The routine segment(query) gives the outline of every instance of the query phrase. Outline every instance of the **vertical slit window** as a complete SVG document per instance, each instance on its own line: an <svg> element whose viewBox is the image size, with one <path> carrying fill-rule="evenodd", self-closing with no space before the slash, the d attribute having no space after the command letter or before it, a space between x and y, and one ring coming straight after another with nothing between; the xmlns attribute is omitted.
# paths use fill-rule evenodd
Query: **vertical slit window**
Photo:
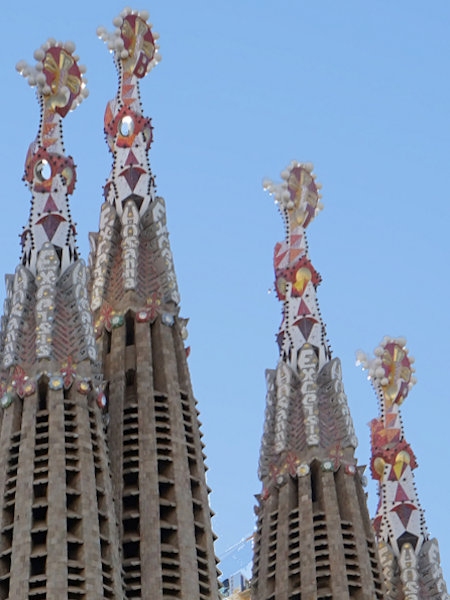
<svg viewBox="0 0 450 600"><path fill-rule="evenodd" d="M316 465L312 465L311 472L310 471L311 483L311 499L313 503L318 501L318 475L316 467Z"/></svg>
<svg viewBox="0 0 450 600"><path fill-rule="evenodd" d="M133 346L135 343L135 322L134 315L129 312L126 316L125 324L126 346Z"/></svg>
<svg viewBox="0 0 450 600"><path fill-rule="evenodd" d="M103 338L104 344L104 350L105 354L110 354L111 350L111 340L112 336L111 331L109 331L105 329L104 332L104 340Z"/></svg>
<svg viewBox="0 0 450 600"><path fill-rule="evenodd" d="M132 369L128 369L126 372L126 378L125 376L126 382L126 387L128 388L134 386L135 382L135 371Z"/></svg>
<svg viewBox="0 0 450 600"><path fill-rule="evenodd" d="M46 378L42 378L39 382L38 387L39 409L40 410L46 410L47 408L48 382Z"/></svg>

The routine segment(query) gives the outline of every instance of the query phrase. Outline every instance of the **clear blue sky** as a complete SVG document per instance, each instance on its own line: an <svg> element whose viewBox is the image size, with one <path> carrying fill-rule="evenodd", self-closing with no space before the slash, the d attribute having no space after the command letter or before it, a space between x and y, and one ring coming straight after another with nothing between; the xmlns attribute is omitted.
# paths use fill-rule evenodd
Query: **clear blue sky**
<svg viewBox="0 0 450 600"><path fill-rule="evenodd" d="M217 1L157 0L135 8L146 8L160 38L162 61L141 84L145 115L151 116L156 133L150 156L159 192L167 201L168 224L182 299L181 316L190 317L191 374L203 421L219 555L254 528L253 495L261 490L256 474L265 403L264 368L273 368L277 361L276 335L282 310L272 289L272 247L283 235L281 220L270 197L261 188L262 177L274 179L292 158L314 162L326 207L309 228L310 258L324 279L317 294L332 347L343 363L344 382L360 443L357 454L361 463L369 462L369 420L377 415L377 401L363 373L354 366L355 349L371 351L385 334L406 336L416 364L418 382L403 406L406 437L418 457L417 488L431 534L439 538L444 572L450 584L450 521L448 517L450 392L449 383L450 346L449 273L450 177L450 2L331 0L245 0ZM90 98L65 119L65 144L78 166L78 184L71 201L82 256L88 257L88 231L97 230L103 183L112 164L102 132L104 105L116 92L116 76L111 55L94 34L98 24L112 28L111 20L124 6L117 0L39 3L19 0L3 6L0 61L2 131L0 148L2 188L0 230L0 273L13 272L20 256L18 235L28 218L30 194L21 181L26 151L38 128L38 106L33 92L13 67L20 58L32 63L33 51L49 37L75 41L82 63L86 64ZM371 514L376 504L375 486L369 485Z"/></svg>

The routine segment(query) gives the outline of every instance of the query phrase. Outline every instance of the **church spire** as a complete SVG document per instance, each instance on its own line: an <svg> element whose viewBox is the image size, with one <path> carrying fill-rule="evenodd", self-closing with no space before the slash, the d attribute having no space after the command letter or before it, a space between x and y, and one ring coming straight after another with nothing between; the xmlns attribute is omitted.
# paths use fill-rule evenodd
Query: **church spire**
<svg viewBox="0 0 450 600"><path fill-rule="evenodd" d="M270 473L281 472L287 474L286 460L300 464L301 460L306 459L305 466L313 457L323 461L339 464L342 458L348 467L354 466L353 451L357 443L342 384L340 361L332 358L318 304L316 293L321 278L309 259L306 235L306 229L321 208L319 193L319 187L312 172L312 165L293 162L282 173L283 183L277 184L267 181L263 185L274 197L285 224L285 240L276 244L274 253L275 285L278 298L283 304L282 319L277 338L280 351L280 357L277 370L268 372L268 401L266 415L266 430L262 444L260 470L263 482L270 487Z"/></svg>
<svg viewBox="0 0 450 600"><path fill-rule="evenodd" d="M413 374L413 359L407 352L405 339L385 337L375 351L375 358L369 360L364 353L358 353L358 360L368 372L379 401L380 416L370 423L372 448L371 469L372 477L378 481L379 503L373 523L379 547L388 600L399 600L406 598L413 600L449 600L440 565L438 544L436 539L430 539L426 526L424 512L420 505L415 485L413 472L417 465L415 455L405 438L400 409L415 381Z"/></svg>
<svg viewBox="0 0 450 600"><path fill-rule="evenodd" d="M40 359L65 359L70 355L76 360L88 357L94 362L96 355L95 342L86 288L87 276L85 265L79 258L76 246L75 229L71 216L68 198L75 188L76 174L73 158L65 155L62 132L62 119L88 95L82 73L84 69L78 65L78 57L74 54L75 46L72 42L58 43L51 39L35 52L36 66L30 66L23 60L16 67L36 89L41 112L38 134L27 153L24 177L32 193L32 198L29 222L22 234L22 257L14 278L7 277L8 297L5 306L7 310L2 320L3 367L8 368L16 364L29 365ZM75 301L68 303L70 296Z"/></svg>
<svg viewBox="0 0 450 600"><path fill-rule="evenodd" d="M51 39L34 52L37 63L32 67L24 61L18 63L17 68L22 75L27 78L30 85L35 86L41 111L38 133L34 142L30 145L26 160L24 177L32 193L32 202L29 222L22 235L22 264L36 274L37 258L45 244L51 244L56 251L62 272L77 259L75 236L75 227L71 218L68 197L74 190L76 179L75 165L72 157L66 156L63 142L62 119L80 103L87 94L83 76L84 68L78 65L78 57L74 55L75 46L71 41L63 44Z"/></svg>
<svg viewBox="0 0 450 600"><path fill-rule="evenodd" d="M7 276L7 296L2 324L0 457L0 598L105 598L123 600L118 536L101 404L97 388L96 347L87 291L87 268L77 254L74 229L67 200L75 186L75 167L72 159L65 155L62 138L62 119L85 95L83 78L71 43L62 44L50 40L35 52L36 67L19 62L19 69L36 88L41 108L41 119L37 137L30 147L25 164L25 178L32 192L32 204L28 226L23 233L22 260L14 276Z"/></svg>
<svg viewBox="0 0 450 600"><path fill-rule="evenodd" d="M143 115L139 92L139 83L160 59L156 40L158 36L150 30L147 11L136 12L126 8L113 22L117 29L111 34L100 26L98 33L113 54L118 74L118 90L115 98L108 103L105 113L104 129L108 146L113 156L112 169L104 189L105 203L102 208L100 231L97 241L92 240L98 249L93 271L92 307L94 311L101 306L103 298L109 293L107 289L113 243L120 243L124 257L120 276L122 280L121 293L132 292L147 300L151 294L150 307L152 311L163 299L178 304L179 296L165 221L165 205L163 199L156 196L155 182L150 167L148 153L152 140L151 120ZM163 262L151 266L140 241L140 232L151 219L155 225L153 235ZM117 215L121 221L114 234L110 235L111 226ZM138 278L138 264L150 271Z"/></svg>
<svg viewBox="0 0 450 600"><path fill-rule="evenodd" d="M115 208L119 216L123 214L127 201L133 201L139 214L143 215L155 196L154 180L149 166L148 153L152 140L152 131L151 120L143 115L139 91L139 83L160 59L156 40L158 35L152 32L150 26L147 22L149 16L146 11L139 12L126 9L112 21L116 28L111 34L100 26L97 31L99 37L106 43L113 54L118 76L118 89L116 97L108 103L105 113L104 128L107 142L113 157L112 170L105 189L105 197Z"/></svg>
<svg viewBox="0 0 450 600"><path fill-rule="evenodd" d="M91 236L92 249L91 258L92 278L91 303L100 350L105 387L109 400L109 445L111 452L111 468L122 547L122 562L127 598L193 600L216 600L218 596L217 574L202 442L198 414L190 380L185 345L187 320L179 317L179 297L166 225L164 200L157 196L148 158L152 131L150 120L143 116L139 95L139 83L158 59L155 35L151 31L147 13L126 9L114 21L115 31L111 34L101 27L98 32L113 53L118 75L118 92L106 107L104 124L107 141L113 157L112 169L104 190L105 198L101 211L99 233Z"/></svg>
<svg viewBox="0 0 450 600"><path fill-rule="evenodd" d="M283 317L278 336L280 355L277 369L266 373L268 387L264 430L260 453L259 474L262 484L262 492L258 497L253 576L254 598L260 600L297 600L301 598L379 600L383 598L381 577L361 480L362 470L357 464L354 452L357 443L342 382L340 360L331 356L316 296L320 277L309 259L306 237L306 228L320 209L318 185L312 172L312 165L293 162L282 174L283 184L265 182L264 186L275 198L285 223L286 238L275 246L274 264L277 296L283 303Z"/></svg>
<svg viewBox="0 0 450 600"><path fill-rule="evenodd" d="M322 279L312 265L308 257L306 229L322 207L318 197L320 185L316 182L312 164L301 164L294 161L281 174L283 181L280 185L266 180L263 185L274 197L284 221L286 237L284 241L276 244L274 253L275 283L278 299L283 302L283 319L279 332L278 341L282 358L296 370L298 354L304 344L312 344L318 351L318 359L321 367L331 356L325 337L325 328L321 318L316 297L316 289Z"/></svg>

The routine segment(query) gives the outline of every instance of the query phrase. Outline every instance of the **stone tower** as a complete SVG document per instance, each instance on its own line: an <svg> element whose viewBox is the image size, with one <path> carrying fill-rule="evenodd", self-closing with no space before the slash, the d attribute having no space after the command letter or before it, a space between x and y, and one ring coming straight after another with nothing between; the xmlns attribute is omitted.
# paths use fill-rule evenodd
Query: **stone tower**
<svg viewBox="0 0 450 600"><path fill-rule="evenodd" d="M378 481L379 501L374 523L386 589L385 600L450 600L442 573L437 539L430 539L426 526L424 514L419 502L414 482L413 470L417 467L416 459L410 446L405 439L400 411L400 407L414 383L412 364L413 360L408 354L405 339L385 337L382 342L375 350L375 358L369 360L363 353L357 358L367 370L379 400L380 416L371 422L371 433L372 449L371 470L373 478Z"/></svg>
<svg viewBox="0 0 450 600"><path fill-rule="evenodd" d="M22 258L14 276L7 276L7 294L1 332L0 525L0 599L19 600L124 598L121 579L118 536L101 409L102 399L96 386L96 347L86 285L87 269L77 253L74 227L67 199L74 190L76 175L73 159L65 155L62 136L62 120L85 96L82 74L71 42L63 45L50 40L35 52L36 66L19 63L18 68L36 88L41 111L38 135L28 150L24 177L33 195L29 223L22 233Z"/></svg>
<svg viewBox="0 0 450 600"><path fill-rule="evenodd" d="M259 476L262 483L262 491L258 498L253 575L253 599L258 600L380 600L384 598L381 571L362 484L362 468L358 467L354 454L357 443L342 382L339 358L332 359L316 298L316 289L321 279L308 257L306 228L320 209L318 186L312 173L312 165L293 162L282 174L283 184L267 182L265 186L273 195L285 222L286 239L276 245L274 259L277 296L283 304L283 317L278 336L280 356L276 370L267 371L268 388L264 430L260 455Z"/></svg>
<svg viewBox="0 0 450 600"><path fill-rule="evenodd" d="M155 37L147 23L148 13L126 10L113 21L116 28L112 34L101 28L97 31L113 53L119 78L117 96L106 107L104 126L108 145L113 157L112 170L105 187L105 200L102 206L99 232L91 237L91 308L94 314L96 335L101 349L105 392L108 398L109 440L112 478L121 538L123 566L127 598L151 599L216 600L218 596L217 576L206 481L203 449L196 405L191 386L186 357L188 351L184 343L187 321L179 316L179 296L166 225L165 203L156 193L148 157L152 136L151 120L143 115L139 94L139 84L159 58Z"/></svg>

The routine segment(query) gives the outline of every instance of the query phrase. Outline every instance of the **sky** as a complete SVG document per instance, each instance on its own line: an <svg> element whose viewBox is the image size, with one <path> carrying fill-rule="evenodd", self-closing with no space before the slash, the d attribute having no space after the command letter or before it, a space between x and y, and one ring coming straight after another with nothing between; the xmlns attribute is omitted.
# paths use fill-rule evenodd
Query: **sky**
<svg viewBox="0 0 450 600"><path fill-rule="evenodd" d="M272 247L283 238L282 222L272 198L261 189L262 178L280 181L280 173L292 159L312 162L322 187L324 210L308 228L310 259L323 278L317 295L333 353L342 360L344 384L359 441L358 462L367 465L370 457L368 422L378 414L377 401L365 374L354 365L356 349L372 352L384 335L405 336L415 364L418 383L402 406L405 434L417 457L416 484L430 533L439 540L443 570L450 584L449 455L450 392L449 385L450 344L449 274L450 176L450 2L441 0L426 3L416 0L340 0L227 0L151 0L134 8L148 10L160 43L163 60L140 84L144 113L152 118L155 133L150 158L159 194L166 199L169 230L181 297L181 316L189 317L190 371L203 425L219 558L254 530L254 494L260 492L257 467L265 404L265 368L275 368L279 356L275 340L282 311L273 289ZM69 3L18 1L4 5L0 55L2 131L0 141L1 196L0 239L0 273L13 273L20 257L19 234L29 218L30 194L21 180L27 149L37 132L39 113L33 91L14 69L20 58L34 64L33 53L48 37L75 41L81 63L86 65L90 97L64 120L65 151L76 159L78 184L70 202L82 257L88 259L88 232L97 230L104 183L112 164L102 132L105 104L116 94L117 80L112 58L95 33L100 24L112 30L112 20L125 6L116 0ZM373 516L377 500L375 484L368 482L369 506Z"/></svg>

